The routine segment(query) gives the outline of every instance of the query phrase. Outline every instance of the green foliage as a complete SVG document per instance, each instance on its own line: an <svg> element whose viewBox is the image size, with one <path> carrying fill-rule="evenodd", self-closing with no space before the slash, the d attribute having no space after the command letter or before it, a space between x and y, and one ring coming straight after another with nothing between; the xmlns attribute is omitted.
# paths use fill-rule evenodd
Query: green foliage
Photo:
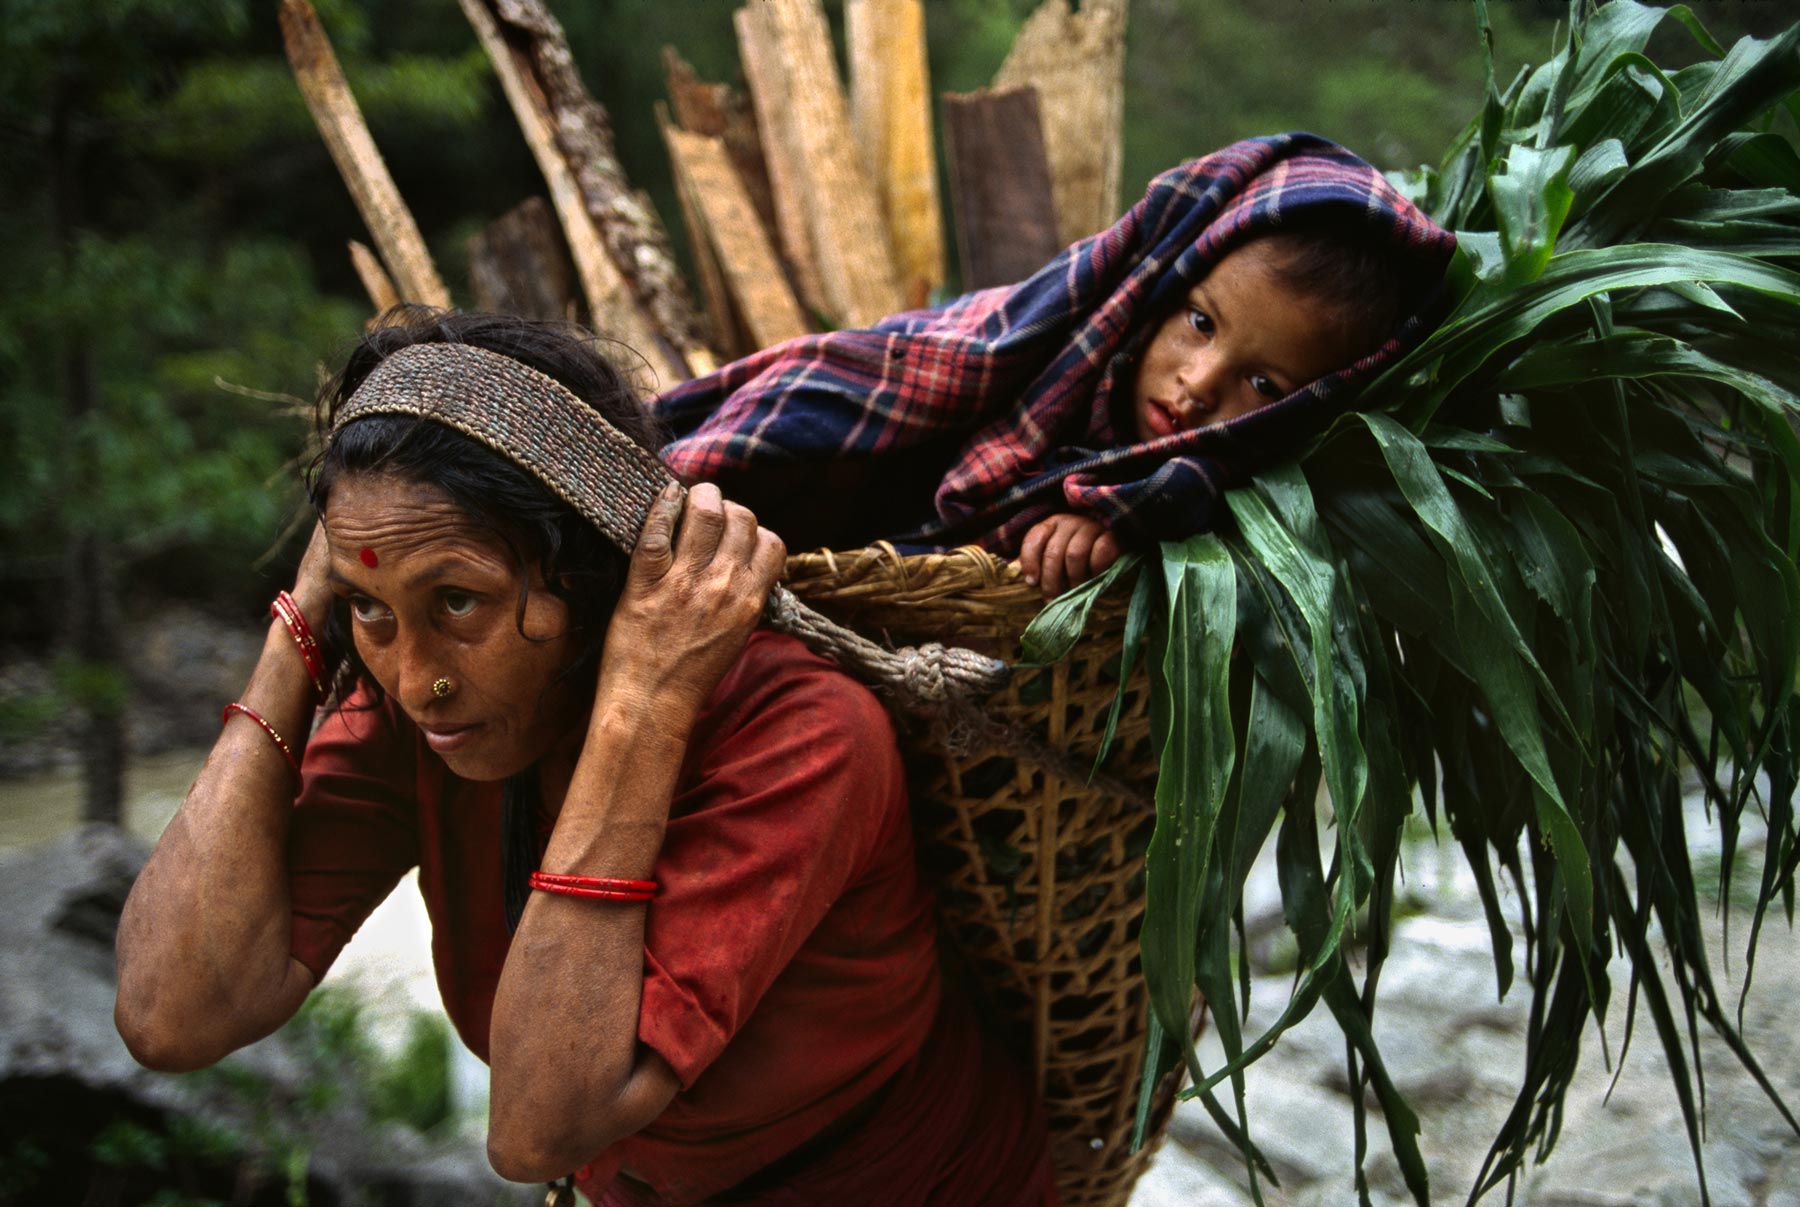
<svg viewBox="0 0 1800 1207"><path fill-rule="evenodd" d="M313 992L283 1032L301 1054L310 1072L301 1087L302 1108L313 1113L329 1111L349 1095L367 1110L371 1119L401 1122L426 1132L451 1118L449 1090L452 1037L442 1016L417 1014L408 1021L408 1036L396 1054L388 1054L372 1040L363 998L355 990L326 986Z"/></svg>
<svg viewBox="0 0 1800 1207"><path fill-rule="evenodd" d="M1210 1110L1256 1165L1240 1091L1242 1070L1321 1000L1345 1032L1351 1081L1378 1100L1396 1159L1417 1202L1430 1200L1413 1115L1388 1078L1370 1027L1390 928L1401 833L1418 812L1460 844L1483 896L1501 991L1522 979L1533 998L1520 1091L1472 1191L1479 1198L1553 1145L1583 1031L1621 987L1657 1033L1681 1105L1701 1185L1697 1029L1703 1019L1756 1077L1789 1127L1800 1128L1736 1033L1699 934L1700 896L1732 898L1746 808L1768 827L1744 962L1747 993L1759 931L1778 899L1791 914L1800 841L1794 810L1800 655L1800 403L1789 384L1800 379L1800 158L1779 129L1800 90L1800 28L1722 48L1690 13L1617 0L1577 19L1543 63L1490 94L1438 168L1408 181L1433 214L1459 231L1455 308L1433 335L1368 389L1367 413L1344 416L1298 461L1227 495L1236 528L1165 549L1138 581L1155 599L1151 640L1162 772L1142 934L1160 1058L1185 1057ZM1241 912L1242 870L1273 832L1285 914L1299 953L1291 999L1268 1034L1241 1036L1243 958L1227 921ZM1681 806L1684 777L1697 777L1723 838L1717 866L1695 866ZM1204 1071L1179 1037L1194 985L1209 1001L1228 1062ZM1644 53L1657 30L1682 32L1702 61L1666 72ZM1518 960L1496 883L1517 885L1528 946ZM1353 972L1343 942L1365 909L1366 962ZM1313 800L1322 787L1330 804L1332 848L1321 850ZM1229 1080L1238 1100L1232 1116L1210 1096ZM1363 1094L1355 1093L1359 1176L1364 1150ZM1623 987L1608 972L1615 949L1631 961Z"/></svg>
<svg viewBox="0 0 1800 1207"><path fill-rule="evenodd" d="M1433 158L1467 116L1464 95L1446 83L1479 78L1479 54L1467 5L1276 0L1253 4L1210 0L1133 3L1128 31L1124 198L1135 199L1151 176L1173 164L1250 135L1303 128L1339 141L1375 162L1410 166ZM1551 18L1539 5L1509 3L1495 7L1503 50L1516 57L1549 41ZM1516 66L1517 57L1504 61L1503 71Z"/></svg>
<svg viewBox="0 0 1800 1207"><path fill-rule="evenodd" d="M163 567L162 593L217 598L221 583L250 585L249 567L281 531L298 494L270 488L294 456L302 429L288 409L226 391L222 382L275 394L309 393L319 363L336 358L355 331L366 304L322 294L296 211L334 215L347 205L278 47L274 8L224 0L193 4L138 0L76 5L5 0L0 6L0 124L7 132L9 170L0 181L0 249L15 282L0 304L0 531L7 580L53 580L65 575L70 548L98 549L99 584L70 582L63 590L131 590L141 584L139 566ZM483 120L492 109L491 73L479 48L466 36L438 55L413 33L444 22L356 4L323 4L366 112L391 153L437 144ZM357 54L383 20L413 45L378 63ZM342 223L325 240L330 269L345 277ZM323 168L296 190L293 164Z"/></svg>
<svg viewBox="0 0 1800 1207"><path fill-rule="evenodd" d="M121 1119L106 1126L90 1141L89 1151L95 1161L101 1164L123 1168L144 1167L159 1170L167 1169L169 1162L169 1142L163 1135L138 1123Z"/></svg>
<svg viewBox="0 0 1800 1207"><path fill-rule="evenodd" d="M450 1118L452 1112L450 1094L451 1047L454 1041L442 1016L417 1014L410 1020L408 1036L400 1052L379 1064L371 1089L372 1111L376 1118L397 1120L421 1131L429 1131Z"/></svg>
<svg viewBox="0 0 1800 1207"><path fill-rule="evenodd" d="M162 1188L145 1201L144 1207L224 1207L224 1203L220 1200L208 1197L194 1196L174 1188Z"/></svg>

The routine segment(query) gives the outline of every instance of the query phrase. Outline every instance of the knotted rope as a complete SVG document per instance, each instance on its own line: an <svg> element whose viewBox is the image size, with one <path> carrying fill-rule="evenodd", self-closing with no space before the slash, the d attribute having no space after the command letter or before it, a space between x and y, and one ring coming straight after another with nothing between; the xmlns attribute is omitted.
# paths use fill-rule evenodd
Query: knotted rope
<svg viewBox="0 0 1800 1207"><path fill-rule="evenodd" d="M412 344L391 354L371 371L336 416L332 436L353 420L375 414L411 415L452 427L526 470L583 516L624 553L631 554L650 508L674 477L655 455L622 433L559 382L510 357L463 343ZM777 584L766 605L765 619L770 628L793 636L878 689L884 689L905 708L943 726L948 741L964 741L994 726L976 703L1005 684L1010 668L1003 662L967 649L931 643L894 651L825 618Z"/></svg>

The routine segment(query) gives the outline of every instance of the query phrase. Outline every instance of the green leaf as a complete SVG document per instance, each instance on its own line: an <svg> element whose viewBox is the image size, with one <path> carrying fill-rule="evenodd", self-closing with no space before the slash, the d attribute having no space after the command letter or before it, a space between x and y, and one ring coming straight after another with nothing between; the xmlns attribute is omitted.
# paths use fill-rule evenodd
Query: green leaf
<svg viewBox="0 0 1800 1207"><path fill-rule="evenodd" d="M1140 555L1126 552L1104 572L1057 597L1034 618L1021 637L1021 666L1047 666L1064 659L1081 637L1094 604L1118 577L1137 564Z"/></svg>
<svg viewBox="0 0 1800 1207"><path fill-rule="evenodd" d="M1118 683L1090 776L1097 774L1111 748L1137 657L1143 645L1152 607L1151 599L1155 585L1155 575L1146 567L1139 572L1128 607L1122 638Z"/></svg>
<svg viewBox="0 0 1800 1207"><path fill-rule="evenodd" d="M1503 174L1490 175L1489 185L1506 265L1502 288L1534 281L1548 262L1574 196L1567 181L1575 159L1574 149L1565 145L1544 150L1518 145L1509 149Z"/></svg>
<svg viewBox="0 0 1800 1207"><path fill-rule="evenodd" d="M1625 173L1630 165L1623 144L1619 138L1605 138L1594 144L1581 154L1569 171L1568 186L1574 196L1573 212L1578 213L1585 208L1585 200L1601 192Z"/></svg>
<svg viewBox="0 0 1800 1207"><path fill-rule="evenodd" d="M1423 445L1408 431L1386 416L1374 414L1361 416L1378 442L1389 469L1415 512L1451 556L1462 583L1496 636L1526 667L1535 672L1545 688L1550 687L1497 588L1495 569L1489 565ZM1553 795L1557 791L1545 768L1542 784ZM1560 717L1565 725L1569 722L1565 714Z"/></svg>
<svg viewBox="0 0 1800 1207"><path fill-rule="evenodd" d="M1491 362L1498 352L1540 332L1558 315L1616 291L1640 290L1692 281L1706 281L1766 295L1785 304L1800 302L1800 275L1742 255L1677 245L1634 244L1563 253L1553 257L1538 280L1502 293L1478 288L1421 346L1382 375L1364 394L1369 405L1392 404L1409 425L1422 427L1450 393ZM1434 360L1429 385L1409 388L1408 379Z"/></svg>
<svg viewBox="0 0 1800 1207"><path fill-rule="evenodd" d="M1200 1071L1188 1035L1188 1011L1195 980L1195 942L1214 829L1230 778L1236 742L1228 695L1230 658L1235 639L1237 591L1231 556L1216 536L1204 535L1161 547L1168 606L1164 625L1152 630L1154 678L1151 725L1160 757L1156 789L1157 823L1146 855L1145 913L1139 942L1152 1005L1169 1037L1177 1037L1185 1059L1198 1080Z"/></svg>
<svg viewBox="0 0 1800 1207"><path fill-rule="evenodd" d="M1322 541L1310 494L1298 470L1291 467L1258 477L1258 492L1234 490L1225 495L1247 545L1288 594L1306 621L1310 663L1304 667L1313 686L1313 724L1347 867L1353 867L1361 860L1355 846L1355 823L1367 780L1367 763L1358 732L1358 701L1347 675L1341 674L1333 622L1336 572L1318 547ZM1343 879L1337 917L1347 919L1351 906L1352 878ZM1274 499L1284 514L1279 520L1263 496Z"/></svg>
<svg viewBox="0 0 1800 1207"><path fill-rule="evenodd" d="M1724 135L1800 88L1800 25L1764 43L1748 37L1736 44L1709 79L1705 90L1687 110L1679 126L1639 161L1599 199L1581 222L1584 244L1590 246L1610 242L1642 225L1665 195L1697 173Z"/></svg>

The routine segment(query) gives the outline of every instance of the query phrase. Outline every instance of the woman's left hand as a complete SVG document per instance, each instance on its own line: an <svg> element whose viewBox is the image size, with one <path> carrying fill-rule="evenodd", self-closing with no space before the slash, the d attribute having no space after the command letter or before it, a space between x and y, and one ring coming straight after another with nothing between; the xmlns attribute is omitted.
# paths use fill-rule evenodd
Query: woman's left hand
<svg viewBox="0 0 1800 1207"><path fill-rule="evenodd" d="M704 482L687 492L684 506L679 488L671 486L652 506L632 558L626 584L610 623L601 660L596 717L609 705L653 712L666 722L690 721L734 663L762 616L767 596L783 570L786 548L775 534L759 525L750 510L725 500L716 486Z"/></svg>

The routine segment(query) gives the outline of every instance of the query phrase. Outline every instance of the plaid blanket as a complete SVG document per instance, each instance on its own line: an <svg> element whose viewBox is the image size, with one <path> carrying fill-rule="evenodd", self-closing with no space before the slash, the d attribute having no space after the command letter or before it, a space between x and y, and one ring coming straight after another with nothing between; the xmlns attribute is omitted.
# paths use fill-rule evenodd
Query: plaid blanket
<svg viewBox="0 0 1800 1207"><path fill-rule="evenodd" d="M939 548L974 542L1011 557L1029 526L1057 511L1097 516L1127 544L1191 535L1215 523L1221 491L1296 450L1350 403L1356 389L1423 335L1430 324L1415 314L1373 355L1246 416L1143 443L1115 424L1113 396L1129 401L1131 359L1165 316L1228 250L1297 216L1331 209L1350 213L1391 239L1398 251L1447 262L1455 237L1430 222L1373 168L1333 142L1292 132L1240 142L1157 176L1141 201L1109 229L1072 245L1023 284L969 293L938 308L894 315L869 328L806 336L777 345L662 393L651 405L677 437L663 452L674 473L688 481L711 480L758 511L794 548L888 537L911 547Z"/></svg>

